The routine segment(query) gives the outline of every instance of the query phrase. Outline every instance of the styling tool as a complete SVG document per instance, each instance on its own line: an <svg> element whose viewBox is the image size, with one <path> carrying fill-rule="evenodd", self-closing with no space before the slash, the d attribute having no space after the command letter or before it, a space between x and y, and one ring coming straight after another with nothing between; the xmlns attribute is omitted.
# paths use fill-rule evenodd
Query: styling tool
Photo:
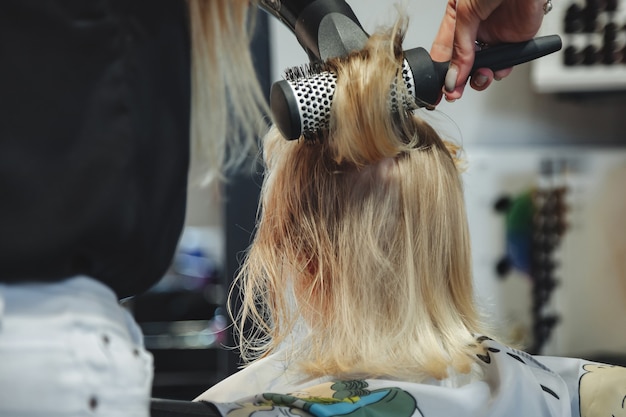
<svg viewBox="0 0 626 417"><path fill-rule="evenodd" d="M369 36L364 30L349 5L343 0L260 0L261 7L280 20L292 31L308 55L311 62L305 67L286 70L285 79L273 84L270 93L270 106L275 124L286 139L292 140L300 138L311 139L328 128L331 107L337 78L335 74L327 69L324 62L331 58L345 56L364 47ZM433 107L440 96L449 62L435 62L424 48L419 47L404 51L403 75L410 97L392 101L392 110L403 108L408 111L421 107ZM525 42L494 45L476 52L472 73L479 68L488 68L495 71L527 62L560 50L563 43L557 34L533 39Z"/></svg>
<svg viewBox="0 0 626 417"><path fill-rule="evenodd" d="M343 0L260 0L259 5L263 9L286 25L295 35L301 45L308 55L311 62L323 62L331 58L348 55L350 52L362 49L365 45L369 36L362 27L350 6Z"/></svg>

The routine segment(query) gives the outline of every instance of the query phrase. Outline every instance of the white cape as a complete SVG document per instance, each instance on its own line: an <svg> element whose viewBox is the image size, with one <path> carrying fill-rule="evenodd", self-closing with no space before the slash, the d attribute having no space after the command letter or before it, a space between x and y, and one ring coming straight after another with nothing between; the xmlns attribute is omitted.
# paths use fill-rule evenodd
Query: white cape
<svg viewBox="0 0 626 417"><path fill-rule="evenodd" d="M275 356L266 357L214 386L195 400L214 402L224 417L256 417L301 416L328 417L335 416L358 417L560 417L626 417L626 368L595 363L578 359L535 356L510 348L483 337L480 341L488 353L478 358L484 376L479 379L432 380L420 383L378 379L339 381L332 378L308 379L290 370Z"/></svg>

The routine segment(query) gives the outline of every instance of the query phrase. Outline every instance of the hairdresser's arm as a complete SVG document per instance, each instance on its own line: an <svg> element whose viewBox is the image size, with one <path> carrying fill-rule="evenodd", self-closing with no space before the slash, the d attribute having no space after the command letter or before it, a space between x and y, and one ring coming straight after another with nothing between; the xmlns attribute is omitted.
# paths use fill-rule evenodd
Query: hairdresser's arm
<svg viewBox="0 0 626 417"><path fill-rule="evenodd" d="M537 34L543 19L546 0L448 0L445 14L431 50L431 57L437 61L452 61L446 78L445 95L448 100L454 100L461 97L473 63L476 44L475 41L491 44L506 42L519 42L531 39ZM508 75L512 69L508 68L494 73L488 69L478 69L473 75L469 85L476 90L483 90L489 86L494 79L500 79Z"/></svg>

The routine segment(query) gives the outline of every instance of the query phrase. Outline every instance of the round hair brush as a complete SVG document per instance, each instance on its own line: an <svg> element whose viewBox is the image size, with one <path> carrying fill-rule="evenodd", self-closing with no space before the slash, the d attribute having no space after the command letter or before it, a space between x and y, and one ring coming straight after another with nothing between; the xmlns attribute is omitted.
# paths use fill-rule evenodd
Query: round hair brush
<svg viewBox="0 0 626 417"><path fill-rule="evenodd" d="M300 138L313 139L328 128L330 113L337 76L322 63L315 62L305 67L289 69L285 74L285 79L273 84L270 95L270 106L275 124L286 139L292 140ZM391 110L413 110L418 107L433 106L440 96L449 62L437 62L432 60L428 52L423 47L404 51L403 76L410 97L391 97L390 102ZM476 52L472 72L479 68L488 68L495 71L524 63L560 50L563 43L558 35L551 35L524 42L495 45Z"/></svg>

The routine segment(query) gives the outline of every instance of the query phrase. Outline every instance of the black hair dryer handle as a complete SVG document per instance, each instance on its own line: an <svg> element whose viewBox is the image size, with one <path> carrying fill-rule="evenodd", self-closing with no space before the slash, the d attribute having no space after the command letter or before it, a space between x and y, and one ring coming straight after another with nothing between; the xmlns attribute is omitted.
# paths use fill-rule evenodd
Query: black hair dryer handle
<svg viewBox="0 0 626 417"><path fill-rule="evenodd" d="M479 68L488 68L495 71L507 68L533 60L557 51L562 48L562 43L561 38L557 35L549 35L518 43L508 43L489 46L480 51L476 52L472 72Z"/></svg>
<svg viewBox="0 0 626 417"><path fill-rule="evenodd" d="M561 38L557 35L549 35L518 43L509 43L492 46L476 52L474 64L470 73L480 68L488 68L495 71L507 68L530 61L560 50L562 46ZM415 85L415 96L418 106L432 106L438 99L444 84L445 76L449 66L449 62L441 62L433 61L427 51L422 47L405 51L404 55L412 73Z"/></svg>

